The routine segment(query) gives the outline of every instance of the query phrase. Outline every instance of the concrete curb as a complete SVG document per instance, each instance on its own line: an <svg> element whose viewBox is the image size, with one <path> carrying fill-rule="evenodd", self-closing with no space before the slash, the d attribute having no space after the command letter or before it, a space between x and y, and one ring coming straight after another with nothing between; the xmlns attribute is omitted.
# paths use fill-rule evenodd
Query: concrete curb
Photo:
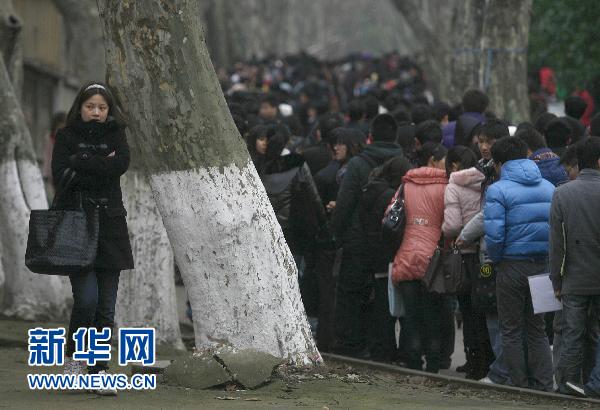
<svg viewBox="0 0 600 410"><path fill-rule="evenodd" d="M328 353L321 353L323 359L352 365L360 367L367 367L377 370L384 371L411 376L418 376L441 382L461 384L473 389L484 390L493 390L506 393L521 394L547 399L561 401L575 401L600 405L600 399L583 398L555 393L544 392L535 390L496 384L490 384L472 380L455 377L429 373L421 371L409 369L394 365L364 360Z"/></svg>

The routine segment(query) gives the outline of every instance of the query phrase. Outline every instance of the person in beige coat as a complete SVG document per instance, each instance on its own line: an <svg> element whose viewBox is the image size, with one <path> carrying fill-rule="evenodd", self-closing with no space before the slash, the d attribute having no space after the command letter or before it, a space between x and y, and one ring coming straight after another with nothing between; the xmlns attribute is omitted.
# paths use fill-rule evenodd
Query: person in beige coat
<svg viewBox="0 0 600 410"><path fill-rule="evenodd" d="M446 188L444 199L444 220L442 228L445 238L454 240L460 233L462 229L481 209L481 189L485 176L475 167L477 160L475 155L469 148L462 146L455 146L448 153L446 164L446 170L449 177L449 183ZM490 344L485 319L485 314L472 305L471 292L457 295L459 306L463 319L463 333L464 349L467 360L466 364L458 367L457 371L465 372L467 378L477 380L486 376L490 362L494 359ZM479 262L476 242L461 249L467 274L472 283L479 271Z"/></svg>

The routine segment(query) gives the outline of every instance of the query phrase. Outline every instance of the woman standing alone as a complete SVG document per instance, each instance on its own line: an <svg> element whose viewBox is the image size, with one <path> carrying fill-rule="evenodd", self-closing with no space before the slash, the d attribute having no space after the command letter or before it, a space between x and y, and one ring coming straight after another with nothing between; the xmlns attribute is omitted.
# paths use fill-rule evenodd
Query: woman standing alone
<svg viewBox="0 0 600 410"><path fill-rule="evenodd" d="M65 127L58 132L52 158L52 175L57 186L71 179L70 183L60 194L60 199L56 205L57 209L74 209L82 207L87 213L95 208L99 210L99 236L97 254L93 270L69 276L74 300L66 346L65 373L80 374L85 372L84 363L71 358L76 349L72 335L80 328L113 328L115 308L120 271L133 268L133 259L125 216L126 211L123 205L120 178L128 169L131 154L124 133L125 126L121 111L108 87L100 83L90 83L81 88L67 116ZM106 373L108 362L99 362L88 369L90 373ZM116 394L116 390L96 391L101 394Z"/></svg>

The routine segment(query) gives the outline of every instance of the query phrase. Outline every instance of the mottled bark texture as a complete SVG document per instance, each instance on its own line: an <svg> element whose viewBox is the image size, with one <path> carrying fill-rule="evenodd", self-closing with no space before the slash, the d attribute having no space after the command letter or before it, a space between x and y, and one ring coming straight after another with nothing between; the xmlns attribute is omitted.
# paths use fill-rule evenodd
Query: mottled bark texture
<svg viewBox="0 0 600 410"><path fill-rule="evenodd" d="M83 83L90 81L98 81L104 78L105 70L102 30L97 7L95 0L54 0L55 4L63 17L64 21L66 47L65 52L67 75Z"/></svg>
<svg viewBox="0 0 600 410"><path fill-rule="evenodd" d="M204 34L197 17L201 12L199 3L190 0L137 2L132 1L100 0L99 5L104 28L109 76L129 116L131 135L140 150L154 195L190 298L194 320L196 348L202 350L228 345L238 348L254 348L295 362L309 363L321 360L310 332L300 297L295 265L262 185L231 117L220 88L204 42Z"/></svg>
<svg viewBox="0 0 600 410"><path fill-rule="evenodd" d="M12 0L5 0L0 3L0 52L2 56L12 84L14 92L20 102L23 83L23 55L22 44L20 40L22 23L21 19L15 12L13 5Z"/></svg>
<svg viewBox="0 0 600 410"><path fill-rule="evenodd" d="M173 253L159 212L145 174L134 166L121 179L124 203L128 213L127 220L135 265L135 269L122 272L119 285L115 320L118 327L152 327L156 329L156 338L157 342L183 349L177 307L174 278L174 266ZM135 149L131 152L135 157Z"/></svg>
<svg viewBox="0 0 600 410"><path fill-rule="evenodd" d="M423 68L433 84L438 96L453 103L459 102L464 92L471 88L478 88L487 92L490 98L490 109L499 117L508 119L516 123L529 119L529 106L526 75L527 67L527 49L532 0L471 0L444 2L433 0L414 1L408 0L392 0L397 9L403 13L424 47ZM437 4L443 9L450 7L446 24L434 25L420 9L432 7Z"/></svg>
<svg viewBox="0 0 600 410"><path fill-rule="evenodd" d="M17 41L21 23L12 12L11 2L3 2L0 8L0 15L2 54L0 62L0 189L2 196L0 203L0 314L21 319L36 320L50 319L65 321L68 308L68 288L65 278L33 274L24 265L30 209L47 209L47 202L40 171L35 160L31 138L16 94L13 88L7 64L13 72L13 78L17 78L23 70L15 61L15 50L19 49L21 45L9 43Z"/></svg>

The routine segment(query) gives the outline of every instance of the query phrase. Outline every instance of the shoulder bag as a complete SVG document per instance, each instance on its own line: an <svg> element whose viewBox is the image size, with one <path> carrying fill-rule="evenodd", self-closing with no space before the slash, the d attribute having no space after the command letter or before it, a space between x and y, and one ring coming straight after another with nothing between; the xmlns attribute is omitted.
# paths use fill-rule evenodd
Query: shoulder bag
<svg viewBox="0 0 600 410"><path fill-rule="evenodd" d="M41 274L58 275L68 275L86 272L93 269L98 247L99 219L99 213L97 207L89 211L83 210L81 194L79 196L79 208L72 210L62 210L56 209L59 200L68 190L76 175L74 171L67 169L60 180L54 200L49 210L32 210L30 215L28 241L25 257L25 265L33 272Z"/></svg>
<svg viewBox="0 0 600 410"><path fill-rule="evenodd" d="M396 197L389 210L385 215L382 221L382 243L389 245L389 249L384 250L393 258L401 245L406 225L406 212L404 198L404 184L401 184L398 190Z"/></svg>

